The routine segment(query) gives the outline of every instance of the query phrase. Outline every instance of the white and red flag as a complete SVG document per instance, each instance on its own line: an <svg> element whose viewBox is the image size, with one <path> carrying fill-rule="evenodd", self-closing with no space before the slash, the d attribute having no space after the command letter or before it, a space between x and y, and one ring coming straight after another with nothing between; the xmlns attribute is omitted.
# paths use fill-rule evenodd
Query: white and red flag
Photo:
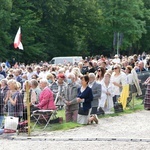
<svg viewBox="0 0 150 150"><path fill-rule="evenodd" d="M21 42L21 29L20 26L15 37L14 42L14 48L18 48L22 50L23 50L23 46Z"/></svg>

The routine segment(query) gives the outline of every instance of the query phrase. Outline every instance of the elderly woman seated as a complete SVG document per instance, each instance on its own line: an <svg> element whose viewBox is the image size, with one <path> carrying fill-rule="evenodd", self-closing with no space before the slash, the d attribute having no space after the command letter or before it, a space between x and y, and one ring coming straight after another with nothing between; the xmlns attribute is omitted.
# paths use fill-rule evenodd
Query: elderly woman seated
<svg viewBox="0 0 150 150"><path fill-rule="evenodd" d="M33 107L32 111L35 110L41 109L44 110L55 110L56 108L55 104L54 103L53 93L48 86L49 84L47 80L48 79L41 79L39 85L42 91L41 92L39 98L39 103Z"/></svg>
<svg viewBox="0 0 150 150"><path fill-rule="evenodd" d="M48 83L47 79L41 79L39 83L39 85L42 91L41 92L39 98L39 103L35 105L32 106L34 107L30 110L32 111L31 118L36 120L36 121L33 127L34 128L36 124L40 122L41 123L45 123L44 130L48 124L51 123L58 123L63 120L61 120L57 117L56 116L56 112L55 114L56 107L54 102L53 93L50 89L48 85L50 84Z"/></svg>

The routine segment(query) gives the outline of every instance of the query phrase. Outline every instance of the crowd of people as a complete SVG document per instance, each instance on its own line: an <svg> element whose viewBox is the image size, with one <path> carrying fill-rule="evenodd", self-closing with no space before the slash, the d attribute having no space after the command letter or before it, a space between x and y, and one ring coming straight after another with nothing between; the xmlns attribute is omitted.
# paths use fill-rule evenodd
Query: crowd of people
<svg viewBox="0 0 150 150"><path fill-rule="evenodd" d="M3 120L5 115L18 117L19 121L27 119L27 93L26 88L27 82L29 85L29 96L31 112L38 109L47 109L56 110L65 109L65 116L66 122L76 122L82 124L87 124L98 123L98 119L97 115L108 113L113 113L113 109L116 102L117 103L122 91L124 85L129 84L130 86L130 93L136 93L140 96L142 93L139 84L140 81L138 80L137 73L150 70L150 55L140 56L142 55L124 56L120 57L116 54L113 59L109 59L102 55L99 57L89 57L84 59L80 62L73 64L68 63L66 64L58 64L60 65L49 64L46 62L42 62L38 64L24 65L26 64L16 64L10 67L7 67L6 63L1 63L0 68L0 126L2 126ZM150 82L150 77L143 84L148 85L145 101L145 108L149 110L150 108L150 90L149 86ZM128 105L131 99L127 99L127 103Z"/></svg>

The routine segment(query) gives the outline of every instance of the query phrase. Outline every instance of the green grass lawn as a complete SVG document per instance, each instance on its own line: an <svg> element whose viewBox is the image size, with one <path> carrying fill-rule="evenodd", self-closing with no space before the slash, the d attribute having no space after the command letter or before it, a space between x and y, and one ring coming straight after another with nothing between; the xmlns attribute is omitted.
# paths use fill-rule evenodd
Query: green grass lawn
<svg viewBox="0 0 150 150"><path fill-rule="evenodd" d="M71 129L75 128L83 126L84 125L79 125L81 124L71 122L67 123L65 121L65 110L58 110L57 112L57 116L59 117L63 117L63 123L60 124L58 123L48 125L46 129L44 130L47 131L63 130L65 130ZM130 102L130 106L126 108L123 112L119 113L108 114L101 116L99 116L99 118L114 117L127 114L137 112L135 111L140 111L144 109L142 102L142 100L140 99L135 99L134 103L134 107L133 109L132 101ZM37 125L35 130L39 130L43 131L41 130L43 127L43 125Z"/></svg>

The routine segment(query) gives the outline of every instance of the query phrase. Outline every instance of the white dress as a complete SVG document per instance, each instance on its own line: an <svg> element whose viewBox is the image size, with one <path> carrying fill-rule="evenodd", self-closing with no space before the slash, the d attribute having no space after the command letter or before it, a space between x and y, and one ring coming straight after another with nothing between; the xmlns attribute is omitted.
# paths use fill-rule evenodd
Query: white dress
<svg viewBox="0 0 150 150"><path fill-rule="evenodd" d="M113 94L114 89L114 85L111 83L107 86L109 87L106 86L104 82L101 83L102 87L101 99L99 101L99 107L103 108L104 111L107 112L105 111L110 111L111 109L112 107L113 109L113 100L114 92ZM107 95L106 92L109 92L110 94L111 95Z"/></svg>
<svg viewBox="0 0 150 150"><path fill-rule="evenodd" d="M115 73L112 73L111 80L112 85L114 81L115 82L122 85L122 86L127 84L127 75L125 73L121 72L120 75L116 76L115 77ZM120 95L121 93L121 88L117 86L114 86L114 91L115 95Z"/></svg>

